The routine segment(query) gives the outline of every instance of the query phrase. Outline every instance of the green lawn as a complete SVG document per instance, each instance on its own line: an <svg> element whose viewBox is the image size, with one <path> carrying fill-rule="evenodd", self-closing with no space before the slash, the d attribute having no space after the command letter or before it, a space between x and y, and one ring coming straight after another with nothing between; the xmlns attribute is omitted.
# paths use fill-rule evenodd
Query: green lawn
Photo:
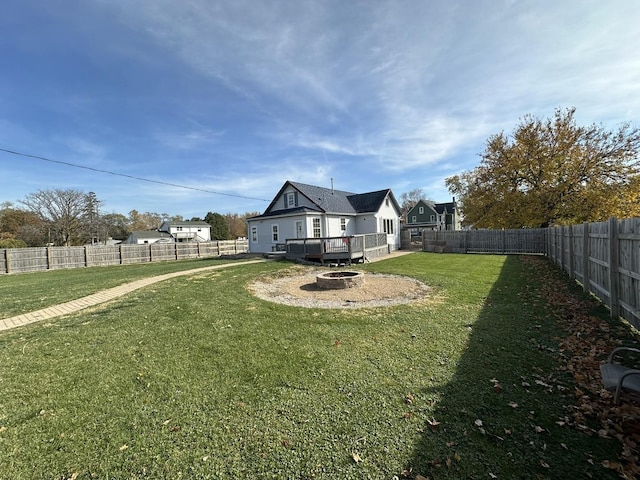
<svg viewBox="0 0 640 480"><path fill-rule="evenodd" d="M152 276L232 262L222 257L213 258L126 265L121 266L95 267L68 270L62 269L36 273L4 275L0 275L0 318L4 318L25 313L72 300L135 280Z"/></svg>
<svg viewBox="0 0 640 480"><path fill-rule="evenodd" d="M433 301L424 304L362 310L312 310L273 304L253 297L245 288L253 279L289 268L286 262L254 264L183 277L156 284L96 310L68 317L48 325L36 325L0 333L0 477L14 479L165 478L384 479L425 477L435 479L486 478L619 478L600 464L604 460L615 460L621 451L618 443L556 423L568 414L574 402L572 378L560 372L555 347L562 332L539 294L539 269L550 269L546 261L524 262L517 256L473 256L418 253L361 266L368 271L401 274L417 278L435 288ZM64 271L64 281L89 290L103 287L101 278L82 271ZM11 291L26 296L48 273L21 276L25 283Z"/></svg>

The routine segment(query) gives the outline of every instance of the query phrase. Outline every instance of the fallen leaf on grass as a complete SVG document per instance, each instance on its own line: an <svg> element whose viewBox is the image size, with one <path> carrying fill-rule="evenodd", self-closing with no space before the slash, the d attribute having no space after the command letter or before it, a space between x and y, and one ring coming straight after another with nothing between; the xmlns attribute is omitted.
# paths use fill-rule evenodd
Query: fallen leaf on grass
<svg viewBox="0 0 640 480"><path fill-rule="evenodd" d="M359 454L355 452L353 452L352 455L352 459L353 459L355 463L360 463L363 461Z"/></svg>
<svg viewBox="0 0 640 480"><path fill-rule="evenodd" d="M124 451L128 449L129 448L128 445L124 444L126 445L122 445L119 449L119 451Z"/></svg>
<svg viewBox="0 0 640 480"><path fill-rule="evenodd" d="M408 468L410 469L404 469L401 473L402 476L406 478L407 478L411 475L412 471L412 468Z"/></svg>
<svg viewBox="0 0 640 480"><path fill-rule="evenodd" d="M435 430L439 428L440 422L435 420L436 419L432 417L431 419L427 419L427 423L432 430Z"/></svg>

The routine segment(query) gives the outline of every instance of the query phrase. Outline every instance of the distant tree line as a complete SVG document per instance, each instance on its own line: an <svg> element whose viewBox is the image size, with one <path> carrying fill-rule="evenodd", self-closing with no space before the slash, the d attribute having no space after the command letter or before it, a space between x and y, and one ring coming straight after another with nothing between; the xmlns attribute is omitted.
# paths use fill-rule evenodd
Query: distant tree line
<svg viewBox="0 0 640 480"><path fill-rule="evenodd" d="M166 213L140 212L134 209L126 215L118 213L102 213L101 208L102 203L93 191L87 193L74 189L53 189L38 191L28 195L16 205L10 202L0 203L0 248L13 248L51 245L60 246L68 246L105 243L109 239L124 241L132 231L156 230L164 221L181 221L186 220L180 215L170 215ZM189 219L193 221L205 221L211 225L211 235L213 240L226 240L247 236L246 218L260 214L260 212L248 212L244 214L224 214L208 212L203 219L196 217Z"/></svg>

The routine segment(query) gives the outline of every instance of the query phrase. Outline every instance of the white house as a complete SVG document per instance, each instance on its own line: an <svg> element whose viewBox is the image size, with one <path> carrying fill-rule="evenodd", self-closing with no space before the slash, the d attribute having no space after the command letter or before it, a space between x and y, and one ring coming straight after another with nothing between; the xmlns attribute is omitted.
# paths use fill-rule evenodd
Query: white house
<svg viewBox="0 0 640 480"><path fill-rule="evenodd" d="M400 245L399 221L401 210L399 205L390 189L358 194L294 182L287 181L280 190L262 215L247 219L249 238L249 251L255 253L266 253L277 249L279 245L286 243L286 239L339 237L375 233L386 233L388 246L393 250L398 249Z"/></svg>
<svg viewBox="0 0 640 480"><path fill-rule="evenodd" d="M158 229L158 231L168 233L177 242L207 242L211 241L210 226L207 222L201 221L164 221Z"/></svg>

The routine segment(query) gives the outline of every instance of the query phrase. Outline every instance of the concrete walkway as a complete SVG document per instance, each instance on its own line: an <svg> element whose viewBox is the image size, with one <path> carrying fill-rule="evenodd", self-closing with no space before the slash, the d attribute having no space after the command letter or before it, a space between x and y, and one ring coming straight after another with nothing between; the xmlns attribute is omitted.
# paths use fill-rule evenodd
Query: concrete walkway
<svg viewBox="0 0 640 480"><path fill-rule="evenodd" d="M146 278L128 283L112 288L75 300L27 313L8 318L0 319L0 331L8 330L40 321L74 313L89 307L95 306L125 295L141 288L172 278L189 275L201 272L269 261L264 259L253 260L231 263L175 272L167 274ZM371 260L378 261L412 253L414 252L403 250L392 252L388 255Z"/></svg>
<svg viewBox="0 0 640 480"><path fill-rule="evenodd" d="M266 260L261 259L257 260L245 261L187 270L146 278L128 283L112 288L75 300L52 306L39 310L7 318L0 319L0 331L8 330L36 322L74 313L89 307L95 306L109 301L122 296L139 289L165 280L177 277L195 274L201 272L226 268L242 265L265 262Z"/></svg>

